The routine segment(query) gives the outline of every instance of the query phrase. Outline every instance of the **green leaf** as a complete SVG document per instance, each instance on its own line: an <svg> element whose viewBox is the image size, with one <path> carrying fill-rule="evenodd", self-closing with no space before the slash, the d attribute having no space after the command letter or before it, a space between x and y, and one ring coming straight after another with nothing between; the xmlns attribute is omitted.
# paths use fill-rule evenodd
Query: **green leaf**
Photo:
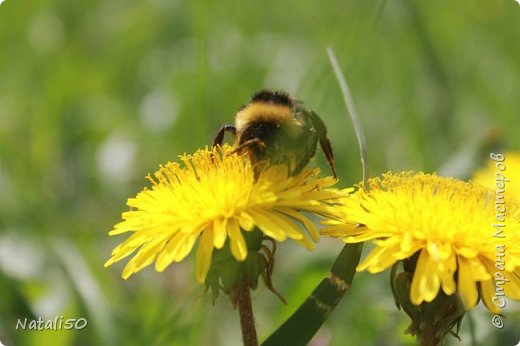
<svg viewBox="0 0 520 346"><path fill-rule="evenodd" d="M345 245L336 260L331 269L331 275L327 278L323 279L301 306L291 315L287 321L262 343L263 346L302 345L308 344L311 339L323 324L327 318L340 301L351 284L355 274L355 270L359 262L363 243L358 244L349 244Z"/></svg>

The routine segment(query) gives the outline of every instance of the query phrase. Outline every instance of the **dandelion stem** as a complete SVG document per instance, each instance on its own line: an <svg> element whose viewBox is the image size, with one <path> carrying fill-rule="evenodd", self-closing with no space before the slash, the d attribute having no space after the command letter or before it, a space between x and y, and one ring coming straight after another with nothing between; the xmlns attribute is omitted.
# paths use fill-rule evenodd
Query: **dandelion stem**
<svg viewBox="0 0 520 346"><path fill-rule="evenodd" d="M432 325L428 325L430 326L427 326L417 334L417 340L420 346L438 346L443 344L441 340L436 336L437 332L436 328Z"/></svg>
<svg viewBox="0 0 520 346"><path fill-rule="evenodd" d="M258 346L258 341L255 324L250 293L250 289L248 285L246 280L245 280L235 288L236 300L238 306L244 346Z"/></svg>

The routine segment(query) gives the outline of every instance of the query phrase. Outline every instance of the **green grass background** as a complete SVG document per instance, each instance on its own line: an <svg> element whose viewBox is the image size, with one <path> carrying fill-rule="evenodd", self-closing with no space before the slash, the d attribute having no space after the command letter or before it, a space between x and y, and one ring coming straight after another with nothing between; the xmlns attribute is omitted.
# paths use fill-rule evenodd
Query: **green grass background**
<svg viewBox="0 0 520 346"><path fill-rule="evenodd" d="M263 2L154 0L128 1L6 0L0 7L0 340L6 345L239 345L241 341L237 315L224 295L212 307L211 300L195 282L192 257L159 275L149 267L127 281L120 280L121 263L105 270L103 263L123 237L111 238L106 235L125 209L125 201L146 186L144 176L165 162L210 143L220 125L232 122L234 114L253 92L264 87L287 89L315 110L327 125L337 158L340 186L350 186L362 178L356 139L326 53L326 47L334 48L350 86L367 137L371 176L390 170L432 170L466 179L485 159L490 148L520 148L520 6L514 0L450 1L267 1ZM374 276L363 273L357 276L353 287L314 340L313 345L414 345L413 338L403 335L409 319L395 309L386 274ZM263 339L292 312L326 274L342 244L324 239L313 254L286 242L279 247L274 285L290 303L286 307L262 286L253 295L259 335ZM462 344L452 338L451 345L471 345L471 323L478 345L514 345L519 339L519 306L509 302L505 330L492 328L490 314L480 307L462 325ZM80 331L16 331L16 319L40 317L88 318L88 327ZM315 162L330 173L320 152Z"/></svg>

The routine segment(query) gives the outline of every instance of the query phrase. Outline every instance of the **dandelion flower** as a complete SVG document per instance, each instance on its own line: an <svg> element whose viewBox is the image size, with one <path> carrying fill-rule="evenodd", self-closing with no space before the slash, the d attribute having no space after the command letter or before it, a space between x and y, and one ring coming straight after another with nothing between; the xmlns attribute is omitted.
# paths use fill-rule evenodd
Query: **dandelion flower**
<svg viewBox="0 0 520 346"><path fill-rule="evenodd" d="M372 240L375 247L358 267L357 271L367 270L371 273L381 272L398 262L417 256L409 294L410 301L415 305L432 301L442 291L448 296L458 293L467 310L476 305L480 296L488 309L495 313L500 311L494 295L500 283L508 298L520 300L520 207L516 201L506 200L505 220L497 221L494 191L468 182L421 173L389 173L369 181L370 190L360 189L349 197L343 199L342 205L334 208L337 219L324 221L328 225L321 234L342 238L347 244ZM506 281L500 281L497 273L503 274Z"/></svg>
<svg viewBox="0 0 520 346"><path fill-rule="evenodd" d="M300 212L325 214L328 200L336 197L338 193L326 188L335 183L333 178L317 178L318 169L307 168L295 176L288 176L288 168L284 165L266 165L258 170L247 157L233 152L231 147L198 150L194 155L185 155L180 158L184 165L172 162L160 167L149 180L152 186L143 190L134 198L129 198L127 204L132 209L122 214L123 221L116 225L109 235L116 235L129 232L134 233L112 251L112 257L105 263L105 267L134 254L123 270L122 275L125 279L154 262L156 271L162 272L173 262L179 262L188 256L197 241L196 266L196 279L203 284L211 265L213 250L222 248L228 242L233 257L238 261L243 261L247 258L248 248L243 232L249 232L257 228L265 235L277 241L283 241L289 238L310 249L319 238L319 233L308 217Z"/></svg>

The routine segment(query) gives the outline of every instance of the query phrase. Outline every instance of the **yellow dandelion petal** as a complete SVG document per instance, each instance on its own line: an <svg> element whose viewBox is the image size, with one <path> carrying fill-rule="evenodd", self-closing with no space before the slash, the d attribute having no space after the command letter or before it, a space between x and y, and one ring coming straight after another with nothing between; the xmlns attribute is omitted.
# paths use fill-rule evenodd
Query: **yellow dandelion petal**
<svg viewBox="0 0 520 346"><path fill-rule="evenodd" d="M212 258L213 248L212 240L213 236L213 230L211 226L202 233L199 243L196 255L196 278L199 283L203 283L204 282L210 267Z"/></svg>
<svg viewBox="0 0 520 346"><path fill-rule="evenodd" d="M250 214L254 218L257 225L262 231L263 233L277 241L284 241L287 237L286 233L275 223L270 219L270 214L260 211L251 211Z"/></svg>
<svg viewBox="0 0 520 346"><path fill-rule="evenodd" d="M424 301L430 302L437 296L440 286L440 278L434 274L436 272L435 261L431 261L430 254L426 251L421 251L414 274L412 281L410 297L413 304L418 305Z"/></svg>
<svg viewBox="0 0 520 346"><path fill-rule="evenodd" d="M377 273L383 271L390 266L397 262L397 258L392 257L392 253L398 249L397 245L392 247L378 247L367 256L364 261L360 263L356 269L358 271L368 270L371 273Z"/></svg>
<svg viewBox="0 0 520 346"><path fill-rule="evenodd" d="M274 211L269 213L268 217L270 222L276 225L280 228L283 229L288 237L296 240L303 239L305 236L304 232L292 222L291 218L289 218L283 214Z"/></svg>
<svg viewBox="0 0 520 346"><path fill-rule="evenodd" d="M482 299L484 303L488 310L495 314L500 314L501 310L493 301L493 300L495 293L495 284L493 280L488 280L480 282L480 290L482 295Z"/></svg>
<svg viewBox="0 0 520 346"><path fill-rule="evenodd" d="M457 269L457 263L456 256L451 256L439 262L439 267L438 274L440 278L442 290L448 295L454 294L456 291L456 282L454 278L454 275Z"/></svg>
<svg viewBox="0 0 520 346"><path fill-rule="evenodd" d="M326 226L326 229L321 229L321 233L328 236L333 237L343 238L344 241L349 242L345 239L349 238L351 238L346 236L347 233L354 232L357 227L356 225L351 225L349 230L345 229L346 225L344 224L339 224L332 220L327 220L322 223Z"/></svg>
<svg viewBox="0 0 520 346"><path fill-rule="evenodd" d="M250 214L246 213L247 212L242 212L242 213L238 215L238 220L241 228L247 231L251 231L254 227L254 221Z"/></svg>
<svg viewBox="0 0 520 346"><path fill-rule="evenodd" d="M182 164L169 162L147 177L152 185L126 201L130 209L122 214L123 221L117 224L109 234L114 235L131 232L130 236L112 251L112 256L104 265L110 265L134 254L123 271L123 277L127 278L153 262L157 271L163 271L173 262L180 262L189 255L197 242L196 261L196 278L203 283L211 266L213 250L224 248L228 241L232 256L238 261L243 261L247 257L248 245L242 232L252 231L257 227L267 236L279 241L291 238L307 248L313 248L313 241L318 241L319 234L316 228L302 212L313 212L320 215L326 215L334 199L347 194L327 188L333 184L330 178L317 178L318 169L304 168L297 176L288 176L287 165L274 165L257 168L253 166L247 157L233 152L232 147L199 150L195 154L180 156Z"/></svg>
<svg viewBox="0 0 520 346"><path fill-rule="evenodd" d="M115 225L113 230L109 232L109 235L116 235L130 231L132 229L130 226L128 221L124 221ZM123 213L122 215L123 219L127 213Z"/></svg>
<svg viewBox="0 0 520 346"><path fill-rule="evenodd" d="M360 188L349 196L341 199L341 203L330 208L335 218L326 222L322 234L340 238L349 243L372 241L375 247L358 267L358 271L367 270L372 273L381 272L396 262L408 259L417 254L410 291L410 299L414 305L432 301L442 290L446 295L459 294L466 307L471 309L481 299L492 312L498 311L492 297L498 284L496 271L502 273L507 280L504 286L505 295L511 299L520 300L520 205L515 199L501 196L494 191L470 182L428 174L403 172L398 174L386 173L382 177L369 180L370 189ZM503 225L497 226L496 214L502 207L495 204L506 204ZM496 252L504 252L498 258Z"/></svg>
<svg viewBox="0 0 520 346"><path fill-rule="evenodd" d="M105 262L104 266L107 267L115 263L124 258L125 258L135 251L137 247L133 248L118 249L122 246L118 246L112 251L113 255L110 259Z"/></svg>
<svg viewBox="0 0 520 346"><path fill-rule="evenodd" d="M213 234L214 234L214 238L213 240L215 248L219 249L223 247L225 242L226 241L228 232L227 231L227 219L225 218L217 218L214 223Z"/></svg>
<svg viewBox="0 0 520 346"><path fill-rule="evenodd" d="M246 259L247 253L247 245L245 240L240 229L238 222L234 219L230 219L228 223L228 228L227 232L229 236L230 240L231 253L238 261L242 261Z"/></svg>
<svg viewBox="0 0 520 346"><path fill-rule="evenodd" d="M306 237L305 237L301 239L294 239L295 242L309 250L314 250L315 248L315 243L310 239Z"/></svg>
<svg viewBox="0 0 520 346"><path fill-rule="evenodd" d="M319 233L315 225L306 217L303 214L299 213L292 209L288 208L280 208L279 211L284 214L301 222L310 235L313 241L317 242L319 239L320 234Z"/></svg>
<svg viewBox="0 0 520 346"><path fill-rule="evenodd" d="M165 237L157 237L144 245L132 259L128 262L123 271L122 278L126 279L132 274L137 272L154 261L157 256L158 252L164 247L165 243Z"/></svg>
<svg viewBox="0 0 520 346"><path fill-rule="evenodd" d="M157 271L161 272L165 270L167 266L173 262L179 262L183 260L189 253L193 247L198 235L202 230L204 226L200 225L189 232L179 232L171 237L168 241L168 244L164 247L163 251L159 254L156 261L155 268Z"/></svg>
<svg viewBox="0 0 520 346"><path fill-rule="evenodd" d="M476 305L478 298L478 292L472 273L471 264L468 260L463 257L460 257L458 263L459 270L458 275L458 287L459 293L463 302L466 307L470 308Z"/></svg>

